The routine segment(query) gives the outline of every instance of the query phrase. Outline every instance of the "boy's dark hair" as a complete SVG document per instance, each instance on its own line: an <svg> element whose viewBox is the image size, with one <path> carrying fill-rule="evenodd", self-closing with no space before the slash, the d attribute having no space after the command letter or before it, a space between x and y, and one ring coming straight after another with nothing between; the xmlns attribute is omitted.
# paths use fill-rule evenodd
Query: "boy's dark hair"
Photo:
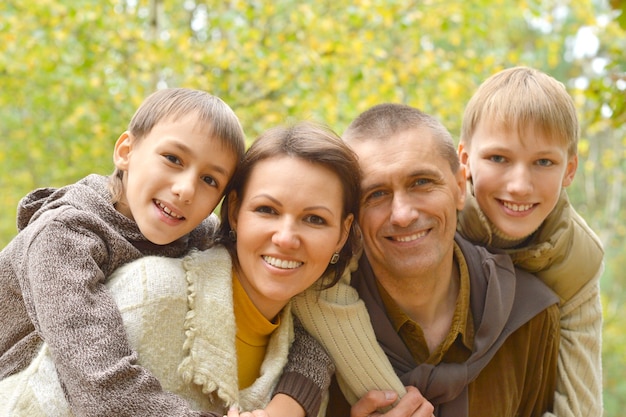
<svg viewBox="0 0 626 417"><path fill-rule="evenodd" d="M245 135L239 120L231 108L221 99L204 91L185 88L169 88L155 91L145 99L136 111L129 124L127 131L138 141L143 140L158 123L165 121L174 121L194 113L197 117L195 125L206 129L207 138L218 138L226 148L232 151L236 156L237 161L241 160L245 152ZM124 192L122 182L122 172L116 168L109 178L109 186L111 190L113 203L119 201Z"/></svg>

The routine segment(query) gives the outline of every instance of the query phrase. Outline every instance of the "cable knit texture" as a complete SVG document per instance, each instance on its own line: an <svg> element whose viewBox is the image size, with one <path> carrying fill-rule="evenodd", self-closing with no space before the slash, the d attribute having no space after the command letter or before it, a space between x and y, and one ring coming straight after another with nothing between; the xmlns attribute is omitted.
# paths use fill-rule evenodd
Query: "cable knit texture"
<svg viewBox="0 0 626 417"><path fill-rule="evenodd" d="M249 388L239 391L237 377L237 356L235 346L236 329L233 308L231 263L229 253L223 247L215 247L205 251L191 253L181 260L162 257L144 257L121 268L114 273L107 285L120 308L131 344L138 354L138 363L147 368L158 378L164 389L185 398L192 409L214 412L216 417L225 414L232 404L246 410L264 408L271 398L271 394L286 362L293 334L292 317L288 305L281 314L281 324L271 337L259 377ZM4 415L41 416L45 415L64 416L72 415L54 371L54 366L45 343L36 359L26 371L14 375L0 382L0 392L13 392Z"/></svg>
<svg viewBox="0 0 626 417"><path fill-rule="evenodd" d="M352 404L369 391L375 389L390 389L404 395L406 391L376 339L367 310L354 287L350 286L351 273L358 268L358 256L356 256L345 271L339 283L331 288L322 291L318 288L313 287L293 299L294 312L306 329L326 348L335 363L337 380L347 400Z"/></svg>
<svg viewBox="0 0 626 417"><path fill-rule="evenodd" d="M0 254L0 380L5 385L16 379L11 377L21 371L32 372L32 367L45 368L47 377L58 377L75 414L85 416L148 416L159 415L200 416L205 414L191 410L184 400L162 389L156 378L146 368L136 365L137 357L128 340L119 309L105 285L112 272L122 265L146 255L178 257L194 247L207 248L218 220L213 215L190 234L168 245L155 245L145 239L134 222L116 211L111 203L106 176L90 175L77 183L60 189L46 188L33 191L21 201L18 210L18 234ZM0 407L9 405L8 390L0 389ZM22 415L37 415L26 407ZM60 401L64 396L57 396L54 401ZM16 410L11 416L21 415Z"/></svg>

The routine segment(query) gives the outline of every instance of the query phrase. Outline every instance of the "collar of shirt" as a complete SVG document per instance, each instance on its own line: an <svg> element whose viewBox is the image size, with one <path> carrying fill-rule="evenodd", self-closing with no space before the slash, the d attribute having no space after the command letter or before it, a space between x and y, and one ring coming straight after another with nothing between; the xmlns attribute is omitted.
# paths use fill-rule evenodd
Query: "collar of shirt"
<svg viewBox="0 0 626 417"><path fill-rule="evenodd" d="M423 331L417 322L410 319L407 315L384 289L381 285L376 283L391 322L411 353L416 363L423 363L436 364L442 362L463 362L471 355L474 338L474 328L470 305L469 273L465 259L456 242L454 248L454 255L455 261L459 268L460 282L460 290L456 302L454 315L449 332L445 339L433 352L429 352Z"/></svg>

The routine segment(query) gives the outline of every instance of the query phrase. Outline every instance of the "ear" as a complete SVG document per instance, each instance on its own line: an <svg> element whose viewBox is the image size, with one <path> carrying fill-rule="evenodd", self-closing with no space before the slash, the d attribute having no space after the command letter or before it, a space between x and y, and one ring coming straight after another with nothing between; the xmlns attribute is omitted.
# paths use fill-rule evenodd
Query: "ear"
<svg viewBox="0 0 626 417"><path fill-rule="evenodd" d="M117 140L115 144L113 160L115 165L119 170L124 171L128 170L130 152L131 152L133 143L134 141L132 136L129 131L124 131L121 135Z"/></svg>
<svg viewBox="0 0 626 417"><path fill-rule="evenodd" d="M578 163L578 155L573 155L568 159L566 170L563 178L562 185L564 187L568 187L572 183L577 169Z"/></svg>
<svg viewBox="0 0 626 417"><path fill-rule="evenodd" d="M231 228L236 231L238 214L240 207L239 208L240 203L236 191L231 191L226 197L228 200L228 218Z"/></svg>
<svg viewBox="0 0 626 417"><path fill-rule="evenodd" d="M342 248L346 242L349 236L352 224L354 220L354 218L353 214L349 214L343 222L340 239L336 248L335 252L340 252Z"/></svg>
<svg viewBox="0 0 626 417"><path fill-rule="evenodd" d="M455 181L458 188L457 209L459 211L463 210L466 198L467 191L467 187L466 182L467 184L466 165L460 165L459 169L455 175Z"/></svg>
<svg viewBox="0 0 626 417"><path fill-rule="evenodd" d="M457 151L459 158L460 162L465 168L466 179L467 179L471 178L471 174L469 166L469 155L467 149L467 148L463 142L460 142L458 146Z"/></svg>

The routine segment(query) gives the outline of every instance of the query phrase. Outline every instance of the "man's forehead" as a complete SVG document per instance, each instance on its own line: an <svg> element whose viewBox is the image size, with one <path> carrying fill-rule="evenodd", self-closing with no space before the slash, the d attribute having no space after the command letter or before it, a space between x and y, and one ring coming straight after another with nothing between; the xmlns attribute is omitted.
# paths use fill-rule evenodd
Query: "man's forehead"
<svg viewBox="0 0 626 417"><path fill-rule="evenodd" d="M440 177L452 174L449 163L438 151L434 144L432 137L415 137L415 135L405 135L382 140L373 140L360 143L358 147L354 149L358 156L362 174L362 188L368 188L393 182L402 182L408 179L421 176Z"/></svg>
<svg viewBox="0 0 626 417"><path fill-rule="evenodd" d="M374 168L383 168L387 164L404 160L414 163L429 162L433 157L440 156L437 151L435 141L432 134L428 129L415 129L403 131L384 138L368 139L358 141L349 144L357 154L359 161L359 165L364 172Z"/></svg>

